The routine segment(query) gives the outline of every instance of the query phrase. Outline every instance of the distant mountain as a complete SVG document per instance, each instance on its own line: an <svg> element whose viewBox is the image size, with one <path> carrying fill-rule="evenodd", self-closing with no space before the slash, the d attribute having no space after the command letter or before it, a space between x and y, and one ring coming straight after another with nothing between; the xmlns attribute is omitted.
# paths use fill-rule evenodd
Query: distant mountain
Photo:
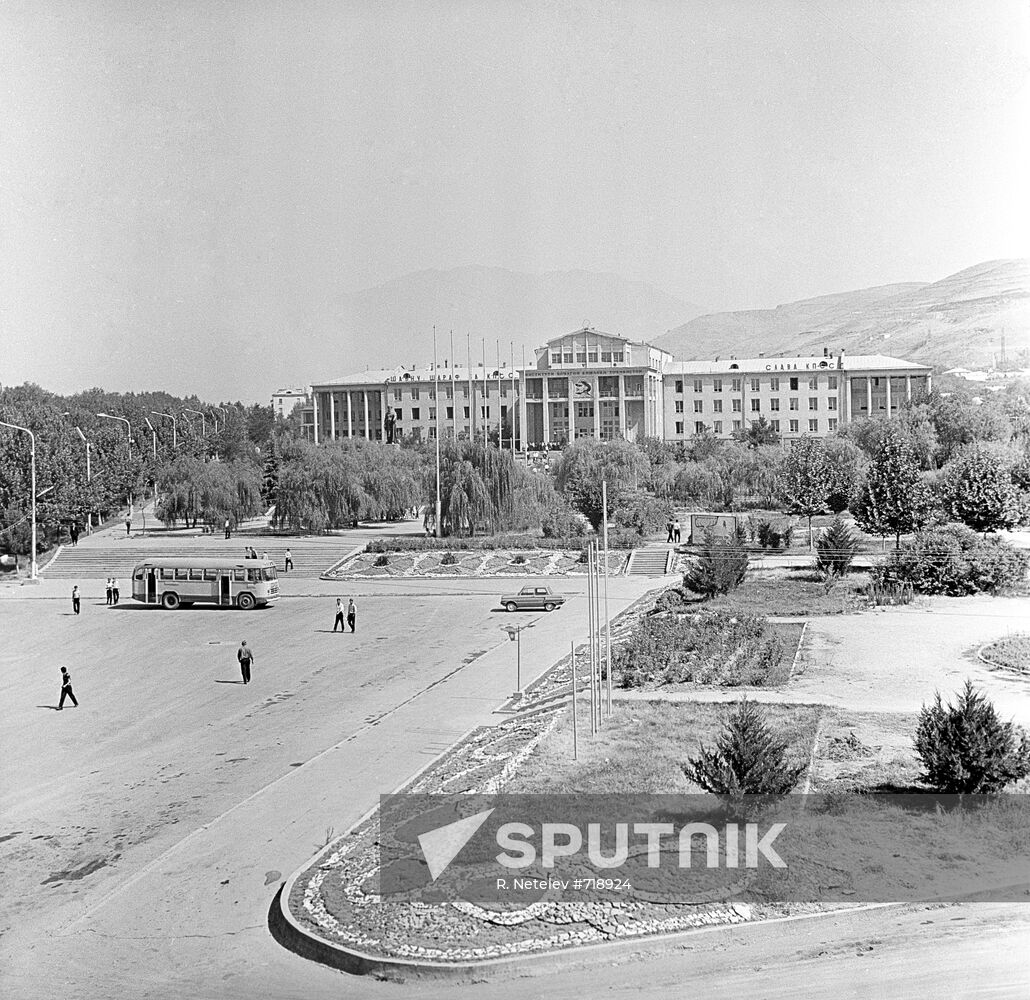
<svg viewBox="0 0 1030 1000"><path fill-rule="evenodd" d="M981 367L994 364L1002 352L1002 334L1006 359L1030 366L1030 260L996 260L973 266L934 283L904 283L835 294L778 306L774 309L709 314L697 317L654 340L655 344L684 359L700 359L722 355L753 356L757 354L819 354L824 346L854 354L880 353L941 366Z"/></svg>
<svg viewBox="0 0 1030 1000"><path fill-rule="evenodd" d="M440 362L450 356L450 333L453 329L455 361L464 364L469 337L473 363L482 358L484 337L487 362L495 365L499 340L502 361L509 360L513 343L516 364L521 364L523 345L528 360L547 339L587 326L637 339L652 341L675 325L704 312L702 308L672 296L644 282L629 281L614 275L577 270L534 274L471 265L447 270L422 270L336 300L334 334L342 344L361 348L358 358L346 356L346 350L327 355L321 349L304 352L309 373L300 380L336 377L363 368L424 364L432 359L432 326L436 324ZM290 368L298 368L296 356Z"/></svg>

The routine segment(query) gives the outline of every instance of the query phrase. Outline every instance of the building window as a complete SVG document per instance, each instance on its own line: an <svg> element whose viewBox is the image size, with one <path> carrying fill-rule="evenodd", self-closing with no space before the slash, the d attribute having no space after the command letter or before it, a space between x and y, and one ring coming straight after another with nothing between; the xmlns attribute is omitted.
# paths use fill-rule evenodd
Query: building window
<svg viewBox="0 0 1030 1000"><path fill-rule="evenodd" d="M818 411L818 397L810 397L808 401L808 407L810 411Z"/></svg>
<svg viewBox="0 0 1030 1000"><path fill-rule="evenodd" d="M436 390L434 389L430 389L429 392L429 399L431 400L435 400L436 398Z"/></svg>
<svg viewBox="0 0 1030 1000"><path fill-rule="evenodd" d="M789 408L791 411L795 411L799 410L799 399L795 397L791 397L789 401Z"/></svg>
<svg viewBox="0 0 1030 1000"><path fill-rule="evenodd" d="M454 410L453 406L447 406L446 409L446 418L449 420L453 420L454 414Z"/></svg>
<svg viewBox="0 0 1030 1000"><path fill-rule="evenodd" d="M486 406L481 408L481 414L484 420L490 418L490 406Z"/></svg>
<svg viewBox="0 0 1030 1000"><path fill-rule="evenodd" d="M416 386L412 388L411 393L411 397L414 401L420 398L420 389Z"/></svg>
<svg viewBox="0 0 1030 1000"><path fill-rule="evenodd" d="M694 392L703 392L703 381L700 379L693 379L693 388Z"/></svg>
<svg viewBox="0 0 1030 1000"><path fill-rule="evenodd" d="M612 351L601 351L601 359L602 363L610 363L612 360Z"/></svg>
<svg viewBox="0 0 1030 1000"><path fill-rule="evenodd" d="M742 401L738 398L734 398L732 401L732 411L736 413L740 413L742 408L741 405Z"/></svg>
<svg viewBox="0 0 1030 1000"><path fill-rule="evenodd" d="M770 399L770 409L773 411L778 412L780 408L780 401L778 398Z"/></svg>
<svg viewBox="0 0 1030 1000"><path fill-rule="evenodd" d="M675 421L675 433L681 436L684 432L684 421Z"/></svg>
<svg viewBox="0 0 1030 1000"><path fill-rule="evenodd" d="M773 431L778 433L780 429L780 422L778 419L770 420L770 426Z"/></svg>
<svg viewBox="0 0 1030 1000"><path fill-rule="evenodd" d="M563 354L563 360L564 364L573 364L573 355L570 351Z"/></svg>
<svg viewBox="0 0 1030 1000"><path fill-rule="evenodd" d="M695 421L694 428L695 426L695 434L703 434L705 430L705 425L703 421Z"/></svg>
<svg viewBox="0 0 1030 1000"><path fill-rule="evenodd" d="M500 394L501 398L507 398L508 394L508 387L502 384Z"/></svg>
<svg viewBox="0 0 1030 1000"><path fill-rule="evenodd" d="M435 407L431 407L429 410L429 418L431 421L436 419L436 415L437 411Z"/></svg>
<svg viewBox="0 0 1030 1000"><path fill-rule="evenodd" d="M431 426L428 430L428 438L433 441L436 437L436 426Z"/></svg>
<svg viewBox="0 0 1030 1000"><path fill-rule="evenodd" d="M684 402L681 400L675 400L675 413L684 413Z"/></svg>
<svg viewBox="0 0 1030 1000"><path fill-rule="evenodd" d="M467 405L463 409L463 415L465 420L468 420L470 417L470 409Z"/></svg>
<svg viewBox="0 0 1030 1000"><path fill-rule="evenodd" d="M810 419L808 423L809 431L814 433L818 431L818 419Z"/></svg>
<svg viewBox="0 0 1030 1000"><path fill-rule="evenodd" d="M469 385L465 384L463 387L462 392L464 398L469 398Z"/></svg>
<svg viewBox="0 0 1030 1000"><path fill-rule="evenodd" d="M779 391L780 385L780 380L777 376L770 379L770 390L774 392Z"/></svg>
<svg viewBox="0 0 1030 1000"><path fill-rule="evenodd" d="M742 379L736 378L731 380L731 391L736 393L742 391Z"/></svg>
<svg viewBox="0 0 1030 1000"><path fill-rule="evenodd" d="M799 421L795 419L789 420L789 429L791 433L797 433L799 429Z"/></svg>
<svg viewBox="0 0 1030 1000"><path fill-rule="evenodd" d="M760 392L760 380L756 378L752 378L750 381L750 387L752 392Z"/></svg>
<svg viewBox="0 0 1030 1000"><path fill-rule="evenodd" d="M624 359L624 352L613 352L613 361L622 363Z"/></svg>
<svg viewBox="0 0 1030 1000"><path fill-rule="evenodd" d="M809 389L814 390L818 389L818 376L810 377L808 381Z"/></svg>
<svg viewBox="0 0 1030 1000"><path fill-rule="evenodd" d="M733 420L733 429L735 432L741 430L741 420Z"/></svg>
<svg viewBox="0 0 1030 1000"><path fill-rule="evenodd" d="M453 386L448 386L445 390L445 395L447 399L453 399Z"/></svg>
<svg viewBox="0 0 1030 1000"><path fill-rule="evenodd" d="M414 407L412 410L412 420L416 421L420 420L420 408Z"/></svg>
<svg viewBox="0 0 1030 1000"><path fill-rule="evenodd" d="M693 409L694 413L703 413L703 400L695 400L693 405Z"/></svg>
<svg viewBox="0 0 1030 1000"><path fill-rule="evenodd" d="M596 364L598 360L598 355L597 350L589 352L588 357L589 363Z"/></svg>
<svg viewBox="0 0 1030 1000"><path fill-rule="evenodd" d="M838 420L835 418L829 418L828 423L828 428L830 432L836 431L838 427Z"/></svg>
<svg viewBox="0 0 1030 1000"><path fill-rule="evenodd" d="M394 389L394 401L400 401L402 397L401 389L398 387ZM280 406L281 409L281 403Z"/></svg>
<svg viewBox="0 0 1030 1000"><path fill-rule="evenodd" d="M757 413L760 412L760 399L750 399L751 412Z"/></svg>
<svg viewBox="0 0 1030 1000"><path fill-rule="evenodd" d="M829 376L828 381L828 388L835 391L838 387L838 380L837 376Z"/></svg>
<svg viewBox="0 0 1030 1000"><path fill-rule="evenodd" d="M721 392L723 389L723 384L722 379L715 379L713 382L713 388L715 392Z"/></svg>
<svg viewBox="0 0 1030 1000"><path fill-rule="evenodd" d="M797 391L799 387L799 381L798 377L789 377L789 387L790 391Z"/></svg>
<svg viewBox="0 0 1030 1000"><path fill-rule="evenodd" d="M723 413L723 402L720 398L713 401L713 411L716 413Z"/></svg>
<svg viewBox="0 0 1030 1000"><path fill-rule="evenodd" d="M398 407L395 411L396 420L399 421L403 420L403 410Z"/></svg>
<svg viewBox="0 0 1030 1000"><path fill-rule="evenodd" d="M581 364L585 364L587 359L586 353L585 351L581 352L577 351L576 354L576 363Z"/></svg>
<svg viewBox="0 0 1030 1000"><path fill-rule="evenodd" d="M678 395L683 393L683 380L675 380L675 391Z"/></svg>
<svg viewBox="0 0 1030 1000"><path fill-rule="evenodd" d="M838 406L838 401L836 397L829 397L827 400L827 408L831 411L836 411Z"/></svg>
<svg viewBox="0 0 1030 1000"><path fill-rule="evenodd" d="M723 433L723 421L715 421L713 424L713 431L715 434L719 434Z"/></svg>

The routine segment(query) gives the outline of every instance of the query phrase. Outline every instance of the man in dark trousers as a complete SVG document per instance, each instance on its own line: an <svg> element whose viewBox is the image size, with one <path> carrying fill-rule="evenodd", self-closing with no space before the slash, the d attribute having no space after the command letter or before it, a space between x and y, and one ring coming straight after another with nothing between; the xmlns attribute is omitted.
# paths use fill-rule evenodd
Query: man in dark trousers
<svg viewBox="0 0 1030 1000"><path fill-rule="evenodd" d="M230 520L226 517L224 524L224 536L227 541L231 538L231 527Z"/></svg>
<svg viewBox="0 0 1030 1000"><path fill-rule="evenodd" d="M667 519L667 543L672 543L674 540L674 523L672 518Z"/></svg>
<svg viewBox="0 0 1030 1000"><path fill-rule="evenodd" d="M77 546L77 542L79 535L79 528L77 522L72 522L69 529L70 538L73 546Z"/></svg>
<svg viewBox="0 0 1030 1000"><path fill-rule="evenodd" d="M113 602L113 597L112 582L111 578L107 578L106 587L106 603L109 607Z"/></svg>
<svg viewBox="0 0 1030 1000"><path fill-rule="evenodd" d="M288 547L285 553L284 568L284 572L290 572L293 568L293 561L290 548Z"/></svg>
<svg viewBox="0 0 1030 1000"><path fill-rule="evenodd" d="M78 707L78 703L76 698L72 689L71 678L69 673L66 667L62 666L61 668L62 682L58 710L63 710L64 703L66 698L70 698L74 707Z"/></svg>
<svg viewBox="0 0 1030 1000"><path fill-rule="evenodd" d="M345 631L345 619L343 602L341 598L337 598L336 603L336 612L332 631L335 633L338 625L341 632Z"/></svg>
<svg viewBox="0 0 1030 1000"><path fill-rule="evenodd" d="M126 532L126 537L131 536L131 516L126 514L125 522Z"/></svg>
<svg viewBox="0 0 1030 1000"><path fill-rule="evenodd" d="M73 588L71 596L73 607L73 612L76 616L80 614L80 593L79 588L76 584Z"/></svg>
<svg viewBox="0 0 1030 1000"><path fill-rule="evenodd" d="M352 597L349 601L347 611L347 622L352 633L355 633L356 613L356 605Z"/></svg>
<svg viewBox="0 0 1030 1000"><path fill-rule="evenodd" d="M254 659L252 650L248 646L246 640L242 640L241 645L238 651L238 660L240 664L242 677L244 685L249 684L251 677L251 667Z"/></svg>

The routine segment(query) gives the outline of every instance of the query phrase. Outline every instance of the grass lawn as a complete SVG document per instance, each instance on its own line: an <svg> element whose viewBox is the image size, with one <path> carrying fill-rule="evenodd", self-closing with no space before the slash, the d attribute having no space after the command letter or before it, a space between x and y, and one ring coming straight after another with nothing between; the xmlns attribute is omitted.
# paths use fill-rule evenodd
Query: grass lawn
<svg viewBox="0 0 1030 1000"><path fill-rule="evenodd" d="M1030 671L1030 634L1013 634L995 641L983 648L982 653L983 658L993 665L1024 673Z"/></svg>
<svg viewBox="0 0 1030 1000"><path fill-rule="evenodd" d="M733 613L779 616L816 616L855 613L868 605L858 591L868 582L868 573L851 573L845 580L838 582L828 594L823 583L811 568L796 567L780 569L752 571L737 590L706 602L706 608Z"/></svg>
<svg viewBox="0 0 1030 1000"><path fill-rule="evenodd" d="M614 702L612 716L606 719L599 735L589 735L589 701L581 698L579 710L579 761L573 760L572 712L567 712L550 735L504 788L506 793L699 793L699 789L684 776L680 766L689 757L697 754L699 740L711 745L736 706L732 704L672 702ZM792 705L766 705L768 723L777 732L788 733L798 758L807 761L823 708Z"/></svg>

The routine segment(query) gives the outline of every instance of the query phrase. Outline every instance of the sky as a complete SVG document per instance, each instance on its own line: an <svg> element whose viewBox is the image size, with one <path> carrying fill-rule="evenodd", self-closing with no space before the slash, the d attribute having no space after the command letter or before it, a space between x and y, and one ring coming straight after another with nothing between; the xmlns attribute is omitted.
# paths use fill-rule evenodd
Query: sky
<svg viewBox="0 0 1030 1000"><path fill-rule="evenodd" d="M316 336L344 354L365 351L360 332L333 329L333 304L339 297L421 269L481 265L533 272L580 269L640 280L712 310L768 307L810 296L900 281L933 281L987 259L1030 256L1030 9L1024 0L710 0L399 2L51 0L6 0L0 17L0 384L32 380L63 393L99 384L110 389L203 389L222 398L262 398L278 383L274 359L247 346Z"/></svg>

